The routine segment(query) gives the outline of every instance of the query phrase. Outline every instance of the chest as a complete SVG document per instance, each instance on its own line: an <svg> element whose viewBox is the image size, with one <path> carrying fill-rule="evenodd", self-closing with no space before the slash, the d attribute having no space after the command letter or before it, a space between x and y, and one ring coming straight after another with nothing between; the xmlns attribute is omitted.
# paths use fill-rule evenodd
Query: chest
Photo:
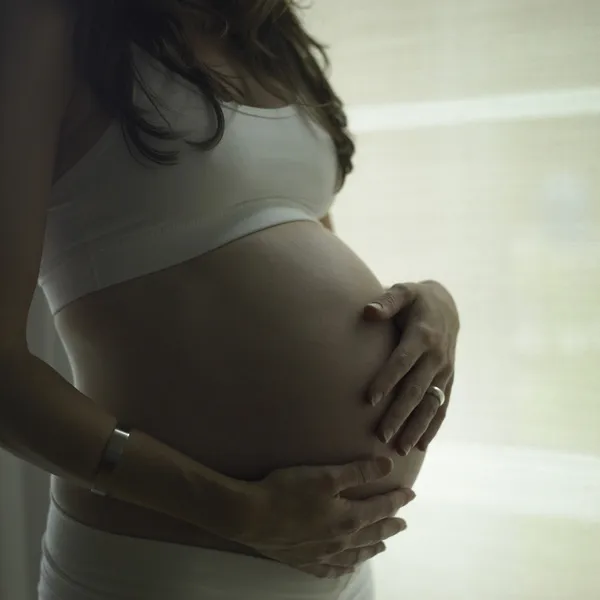
<svg viewBox="0 0 600 600"><path fill-rule="evenodd" d="M107 130L112 120L95 97L88 83L80 79L72 81L71 98L64 115L55 165L54 182L59 179L79 162L96 144ZM202 60L220 79L226 99L251 107L266 109L279 109L293 102L292 98L284 98L270 90L272 86L254 76L224 48L212 43L199 41L196 50Z"/></svg>

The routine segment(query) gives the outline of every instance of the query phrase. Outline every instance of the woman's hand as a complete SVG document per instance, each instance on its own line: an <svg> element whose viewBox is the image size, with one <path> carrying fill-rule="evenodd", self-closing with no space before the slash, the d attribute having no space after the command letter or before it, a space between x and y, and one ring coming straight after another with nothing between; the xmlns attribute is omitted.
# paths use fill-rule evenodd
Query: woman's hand
<svg viewBox="0 0 600 600"><path fill-rule="evenodd" d="M397 396L381 422L379 431L382 441L387 443L393 439L396 450L404 457L415 446L424 452L437 433L446 415L454 377L455 352L459 327L459 317L453 298L442 285L433 281L418 283L396 284L376 300L365 307L364 316L367 320L377 321L394 319L401 333L400 344L371 384L369 391L369 399L374 405L392 392ZM440 407L440 399L434 394L428 392L432 385L444 391L446 401Z"/></svg>
<svg viewBox="0 0 600 600"><path fill-rule="evenodd" d="M407 524L401 519L394 518L395 513L416 496L410 489L398 489L362 500L350 500L339 497L345 490L384 478L392 471L393 463L389 458L381 457L376 459L351 463L342 466L310 467L301 466L275 470L257 484L257 510L252 528L238 541L255 549L263 555L307 573L323 578L336 577L353 572L357 565L386 550L383 541L405 529Z"/></svg>

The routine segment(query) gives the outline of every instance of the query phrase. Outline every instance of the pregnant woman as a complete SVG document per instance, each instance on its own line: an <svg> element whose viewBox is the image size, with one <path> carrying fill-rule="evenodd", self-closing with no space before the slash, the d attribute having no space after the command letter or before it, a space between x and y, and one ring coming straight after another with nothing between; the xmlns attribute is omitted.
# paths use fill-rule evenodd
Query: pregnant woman
<svg viewBox="0 0 600 600"><path fill-rule="evenodd" d="M397 285L386 291L366 265L332 232L329 208L352 167L353 148L341 103L327 82L319 56L324 49L306 33L290 0L3 0L0 10L0 445L53 474L39 589L39 600L369 600L374 597L368 560L384 549L383 541L406 527L394 514L413 498L412 488L428 445L443 421L452 382L458 318L452 298L438 282ZM42 287L73 370L74 386L28 351L25 330L35 283Z"/></svg>

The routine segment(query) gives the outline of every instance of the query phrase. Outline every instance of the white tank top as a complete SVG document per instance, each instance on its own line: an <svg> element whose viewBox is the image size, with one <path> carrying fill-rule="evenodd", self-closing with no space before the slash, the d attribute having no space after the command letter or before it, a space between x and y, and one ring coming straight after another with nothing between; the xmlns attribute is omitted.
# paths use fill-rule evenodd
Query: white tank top
<svg viewBox="0 0 600 600"><path fill-rule="evenodd" d="M223 102L225 126L223 139L212 151L195 150L185 140L203 141L212 136L215 130L214 111L192 84L170 72L144 52L136 48L136 62L146 86L152 91L169 126L184 140L164 141L146 137L153 147L162 150L180 150L176 166L162 166L140 157L136 149L131 147L138 160L132 158L118 122L114 122L94 147L53 186L51 203L48 209L43 253L38 281L54 314L73 300L95 291L184 262L241 237L274 225L299 220L317 221L327 214L333 200L338 170L335 148L330 136L295 105L269 110ZM167 125L151 102L137 89L133 98L137 105L147 110L146 118L154 124Z"/></svg>

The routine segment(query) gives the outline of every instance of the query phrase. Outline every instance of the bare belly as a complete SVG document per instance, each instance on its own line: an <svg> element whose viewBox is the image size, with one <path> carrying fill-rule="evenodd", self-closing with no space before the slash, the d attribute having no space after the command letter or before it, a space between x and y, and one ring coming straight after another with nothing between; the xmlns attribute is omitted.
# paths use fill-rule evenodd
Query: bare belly
<svg viewBox="0 0 600 600"><path fill-rule="evenodd" d="M278 467L306 464L338 464L384 452L395 460L395 471L383 482L358 488L348 495L363 497L400 485L413 486L424 456L416 450L403 459L379 441L373 432L388 403L372 408L366 400L367 385L397 343L397 334L392 323L365 323L361 317L363 306L380 294L383 288L371 271L342 241L315 222L293 222L258 232L186 263L97 292L72 303L56 316L56 324L73 367L76 387L118 417L218 471L239 479L256 480ZM246 553L253 552L176 520L114 500L101 498L56 478L52 487L59 504L77 520L116 533Z"/></svg>

